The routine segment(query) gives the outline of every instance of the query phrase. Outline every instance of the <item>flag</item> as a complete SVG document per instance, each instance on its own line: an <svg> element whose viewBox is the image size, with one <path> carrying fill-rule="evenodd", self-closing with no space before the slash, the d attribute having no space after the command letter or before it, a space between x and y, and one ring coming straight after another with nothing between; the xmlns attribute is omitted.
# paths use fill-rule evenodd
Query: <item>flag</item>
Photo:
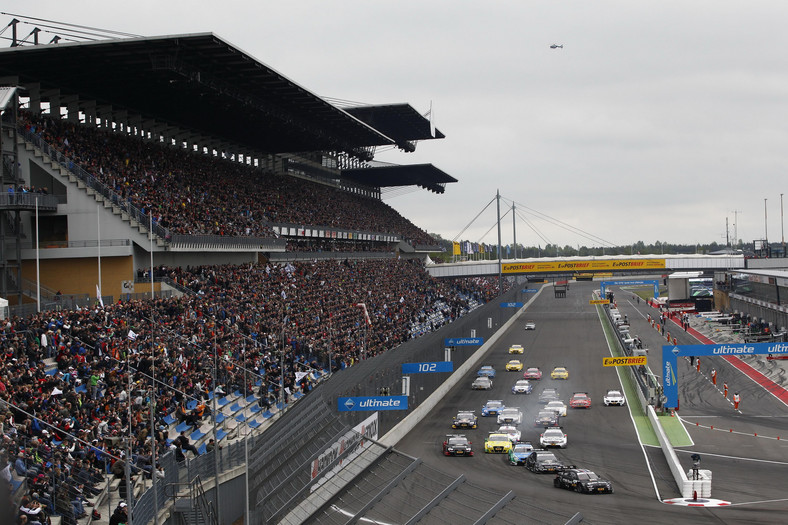
<svg viewBox="0 0 788 525"><path fill-rule="evenodd" d="M128 333L128 339L131 341L135 341L138 335L138 334L134 332L130 329Z"/></svg>
<svg viewBox="0 0 788 525"><path fill-rule="evenodd" d="M371 321L365 303L357 303L355 306L362 309L363 313L365 317L365 321L368 326L371 326Z"/></svg>
<svg viewBox="0 0 788 525"><path fill-rule="evenodd" d="M98 284L96 284L96 289L97 299L98 299L101 306L103 309L104 305L103 300L101 296L101 292Z"/></svg>

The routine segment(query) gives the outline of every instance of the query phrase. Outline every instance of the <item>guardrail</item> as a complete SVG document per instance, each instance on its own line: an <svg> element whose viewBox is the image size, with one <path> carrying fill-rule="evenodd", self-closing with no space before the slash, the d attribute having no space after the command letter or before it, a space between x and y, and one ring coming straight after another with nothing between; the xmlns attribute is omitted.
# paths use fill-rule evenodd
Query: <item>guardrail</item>
<svg viewBox="0 0 788 525"><path fill-rule="evenodd" d="M56 211L59 200L57 196L42 193L24 192L2 192L0 195L0 209L19 209L34 210L37 204L39 211Z"/></svg>
<svg viewBox="0 0 788 525"><path fill-rule="evenodd" d="M71 159L51 146L39 135L27 129L19 128L19 132L22 136L54 161L58 163L79 179L88 187L105 197L139 223L147 226L150 222L148 214L129 203L113 190L94 176L89 173ZM169 230L157 224L153 224L153 233L162 239L169 240L170 236Z"/></svg>

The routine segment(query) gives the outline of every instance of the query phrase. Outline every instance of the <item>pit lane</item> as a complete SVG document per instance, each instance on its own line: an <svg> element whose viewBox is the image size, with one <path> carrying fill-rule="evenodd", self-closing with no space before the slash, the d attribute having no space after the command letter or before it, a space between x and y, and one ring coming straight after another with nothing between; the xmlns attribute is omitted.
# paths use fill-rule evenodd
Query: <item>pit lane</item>
<svg viewBox="0 0 788 525"><path fill-rule="evenodd" d="M628 408L603 406L601 399L607 388L620 387L615 369L601 367L602 358L610 355L596 309L588 303L595 283L572 283L566 298L556 300L551 293L543 293L531 303L519 321L491 348L479 364L491 364L498 370L492 391L470 391L475 371L467 375L395 448L453 476L465 475L469 482L494 490L513 491L517 498L528 500L543 523L565 523L576 511L584 515L584 523L613 523L654 522L699 523L784 522L785 493L781 483L788 474L788 466L777 458L786 459L784 444L755 445L747 435L712 435L690 428L695 445L686 449L703 455L703 467L713 470L712 497L731 501L733 506L721 508L679 508L663 504L660 500L680 497L661 450L653 447L641 448ZM538 475L508 464L504 455L484 455L483 443L486 433L497 428L494 417L481 418L481 407L487 399L502 399L509 406L518 406L523 412L523 439L537 444L540 431L532 421L540 406L537 394L547 386L558 388L565 403L574 391L588 392L594 402L590 410L572 409L561 422L570 442L567 448L556 453L566 463L591 469L614 482L614 495L587 496L553 488L551 475ZM460 409L474 409L479 416L479 429L463 431L475 443L475 458L448 458L441 455L441 443L447 433L452 433L451 420ZM713 400L713 393L694 383L691 377L681 379L687 400L681 411L686 418L694 409L724 420L733 415L723 398ZM506 361L519 357L527 366L540 366L545 378L536 382L533 395L512 395L511 386L521 373L504 371ZM571 374L569 380L549 380L549 372L556 366L566 366ZM785 415L785 406L769 406L765 400L757 415ZM509 344L522 344L526 350L522 357L508 355ZM757 418L760 424L785 427L786 419ZM527 332L521 328L526 319L536 320L537 330ZM689 467L688 453L679 452L681 460ZM644 320L642 338L649 336ZM691 373L688 362L680 373ZM638 307L619 303L619 308ZM629 317L635 322L633 309ZM756 463L752 459L769 460Z"/></svg>

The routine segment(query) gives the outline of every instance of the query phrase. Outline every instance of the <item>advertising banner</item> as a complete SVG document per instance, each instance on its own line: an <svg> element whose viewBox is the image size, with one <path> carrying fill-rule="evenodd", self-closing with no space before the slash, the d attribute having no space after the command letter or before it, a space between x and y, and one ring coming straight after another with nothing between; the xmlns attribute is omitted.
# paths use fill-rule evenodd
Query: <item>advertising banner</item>
<svg viewBox="0 0 788 525"><path fill-rule="evenodd" d="M567 271L580 270L584 271L607 270L652 269L665 269L665 259L623 259L621 260L594 260L560 261L531 262L521 263L502 263L502 273L530 273Z"/></svg>

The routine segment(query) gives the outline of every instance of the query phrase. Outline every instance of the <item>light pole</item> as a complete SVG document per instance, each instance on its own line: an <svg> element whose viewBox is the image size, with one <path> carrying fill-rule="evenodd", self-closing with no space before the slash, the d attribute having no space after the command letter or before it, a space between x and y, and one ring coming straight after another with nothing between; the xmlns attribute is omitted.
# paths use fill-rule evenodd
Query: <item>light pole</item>
<svg viewBox="0 0 788 525"><path fill-rule="evenodd" d="M780 196L781 220L781 242L782 246L783 256L784 258L786 255L785 250L784 225L784 218L783 199L783 195L781 192Z"/></svg>

